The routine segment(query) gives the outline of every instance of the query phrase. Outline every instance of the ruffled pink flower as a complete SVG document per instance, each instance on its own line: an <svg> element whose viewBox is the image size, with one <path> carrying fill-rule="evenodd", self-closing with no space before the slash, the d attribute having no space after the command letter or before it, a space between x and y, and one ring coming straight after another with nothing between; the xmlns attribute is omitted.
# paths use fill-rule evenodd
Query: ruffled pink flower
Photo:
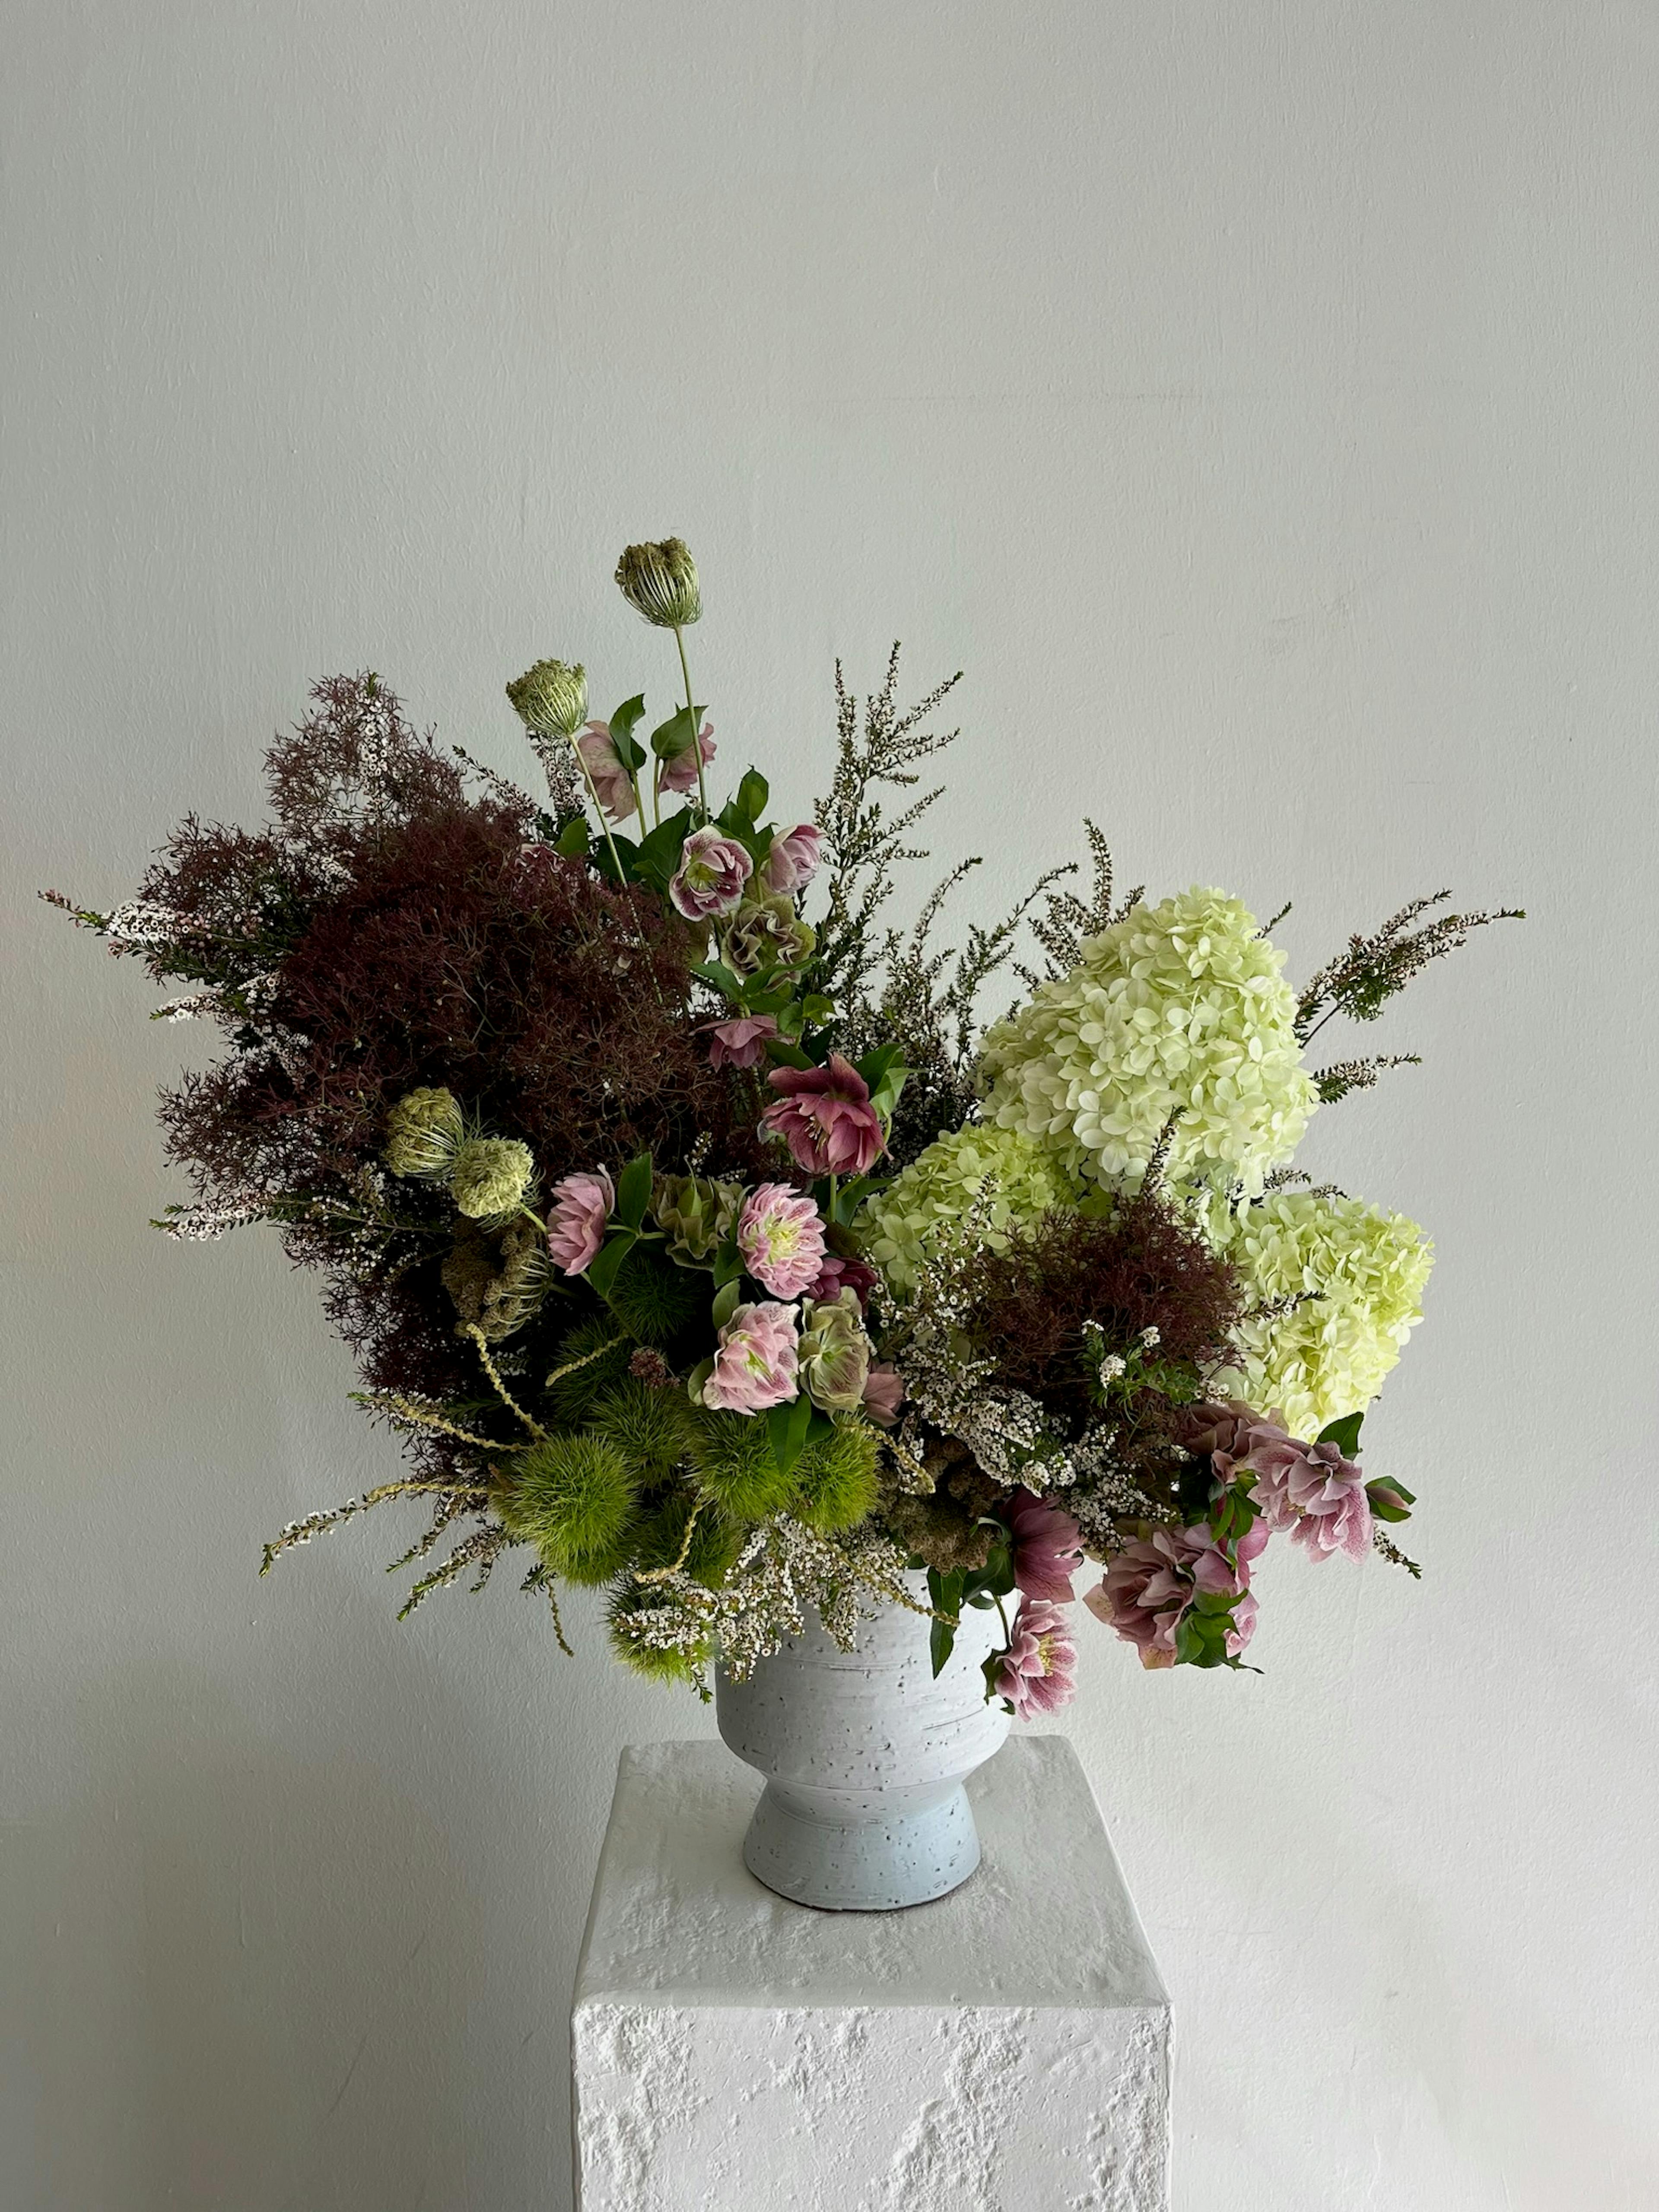
<svg viewBox="0 0 1659 2212"><path fill-rule="evenodd" d="M659 778L661 789L684 796L696 787L698 781L698 758L706 765L714 758L716 749L712 734L712 722L704 722L695 747L690 744L661 768Z"/></svg>
<svg viewBox="0 0 1659 2212"><path fill-rule="evenodd" d="M669 900L684 917L695 921L709 920L737 908L754 865L744 846L712 825L695 831L684 842L680 868L668 884Z"/></svg>
<svg viewBox="0 0 1659 2212"><path fill-rule="evenodd" d="M702 1388L704 1404L750 1415L796 1397L799 1330L795 1307L785 1304L759 1303L738 1306L721 1331L712 1371Z"/></svg>
<svg viewBox="0 0 1659 2212"><path fill-rule="evenodd" d="M884 1364L871 1367L863 1395L863 1410L866 1416L883 1429L896 1425L904 1396L903 1379L895 1367Z"/></svg>
<svg viewBox="0 0 1659 2212"><path fill-rule="evenodd" d="M778 1035L775 1018L769 1014L737 1017L701 1025L701 1032L710 1036L709 1063L714 1070L727 1066L748 1070L763 1060L765 1040Z"/></svg>
<svg viewBox="0 0 1659 2212"><path fill-rule="evenodd" d="M1052 1603L1027 1598L1022 1601L997 1684L998 1693L1010 1700L1018 1718L1028 1719L1054 1712L1069 1703L1074 1694L1076 1652L1066 1616Z"/></svg>
<svg viewBox="0 0 1659 2212"><path fill-rule="evenodd" d="M1235 1570L1204 1522L1185 1528L1156 1528L1148 1538L1132 1540L1109 1564L1103 1583L1085 1595L1084 1602L1093 1613L1137 1647L1143 1667L1158 1669L1175 1665L1176 1632L1197 1591L1224 1593L1237 1597L1225 1646L1230 1656L1237 1656L1249 1643L1255 1625L1256 1606L1249 1591L1250 1568L1269 1539L1267 1525L1259 1520L1235 1545L1239 1564Z"/></svg>
<svg viewBox="0 0 1659 2212"><path fill-rule="evenodd" d="M1359 1467L1346 1459L1334 1443L1306 1443L1285 1437L1254 1449L1247 1464L1255 1475L1254 1498L1267 1527L1292 1531L1292 1539L1320 1559L1340 1551L1356 1560L1364 1558L1371 1540L1371 1509Z"/></svg>
<svg viewBox="0 0 1659 2212"><path fill-rule="evenodd" d="M1014 1539L1016 1584L1026 1598L1057 1603L1071 1603L1074 1596L1071 1577L1081 1562L1081 1530L1076 1520L1022 1487L1014 1492L1005 1516Z"/></svg>
<svg viewBox="0 0 1659 2212"><path fill-rule="evenodd" d="M793 1299L806 1292L819 1276L824 1255L823 1224L813 1200L785 1184L769 1183L757 1187L744 1201L736 1231L737 1245L747 1272L777 1298Z"/></svg>
<svg viewBox="0 0 1659 2212"><path fill-rule="evenodd" d="M1243 1401L1230 1400L1224 1402L1201 1401L1180 1409L1174 1425L1174 1442L1194 1457L1220 1455L1230 1467L1249 1456L1254 1440L1266 1441L1283 1438L1286 1433L1275 1414L1261 1415ZM1227 1468L1222 1469L1223 1480L1228 1479Z"/></svg>
<svg viewBox="0 0 1659 2212"><path fill-rule="evenodd" d="M775 838L762 866L762 877L768 891L793 896L809 885L819 866L822 831L813 823L801 823L781 837Z"/></svg>
<svg viewBox="0 0 1659 2212"><path fill-rule="evenodd" d="M834 1300L843 1288L853 1288L862 1309L878 1280L878 1272L865 1261L826 1251L818 1279L811 1287L810 1295L816 1299Z"/></svg>
<svg viewBox="0 0 1659 2212"><path fill-rule="evenodd" d="M599 1252L616 1199L611 1176L602 1170L593 1173L575 1173L564 1177L554 1186L548 1228L549 1251L555 1263L573 1276L583 1273Z"/></svg>
<svg viewBox="0 0 1659 2212"><path fill-rule="evenodd" d="M620 822L635 813L636 803L632 783L617 753L609 724L591 720L577 738L574 744L602 810L615 822Z"/></svg>
<svg viewBox="0 0 1659 2212"><path fill-rule="evenodd" d="M808 1069L777 1068L769 1077L772 1087L784 1095L762 1115L763 1127L785 1138L796 1164L811 1174L864 1175L884 1150L884 1137L864 1079L840 1054L832 1054L826 1066Z"/></svg>

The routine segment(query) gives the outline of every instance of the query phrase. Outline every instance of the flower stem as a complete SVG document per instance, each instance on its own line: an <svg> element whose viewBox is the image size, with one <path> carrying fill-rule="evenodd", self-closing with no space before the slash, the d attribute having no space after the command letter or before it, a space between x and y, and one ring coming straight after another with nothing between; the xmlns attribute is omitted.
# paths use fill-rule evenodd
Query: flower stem
<svg viewBox="0 0 1659 2212"><path fill-rule="evenodd" d="M685 688L687 709L691 725L694 757L696 769L699 802L704 822L709 819L701 744L701 734L681 627L674 625L673 632L679 656Z"/></svg>
<svg viewBox="0 0 1659 2212"><path fill-rule="evenodd" d="M612 859L619 890L626 887L626 880L610 825L592 775L577 744L575 736L573 732L570 738L574 757L592 800Z"/></svg>

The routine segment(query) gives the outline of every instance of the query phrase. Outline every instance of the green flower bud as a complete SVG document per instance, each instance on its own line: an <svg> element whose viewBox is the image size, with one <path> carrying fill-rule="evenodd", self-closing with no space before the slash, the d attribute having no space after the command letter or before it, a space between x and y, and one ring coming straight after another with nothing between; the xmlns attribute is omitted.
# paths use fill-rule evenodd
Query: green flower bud
<svg viewBox="0 0 1659 2212"><path fill-rule="evenodd" d="M653 1213L668 1239L669 1256L681 1267L703 1264L732 1231L743 1202L744 1188L738 1183L690 1176L658 1176L653 1185Z"/></svg>
<svg viewBox="0 0 1659 2212"><path fill-rule="evenodd" d="M450 1189L459 1211L471 1218L483 1220L507 1216L519 1209L534 1169L530 1148L517 1139L477 1138L465 1140L457 1148L450 1176Z"/></svg>
<svg viewBox="0 0 1659 2212"><path fill-rule="evenodd" d="M811 1402L825 1411L855 1411L861 1403L869 1370L871 1346L862 1324L861 1310L855 1291L844 1287L834 1300L806 1300L802 1306L803 1326L798 1346L799 1377Z"/></svg>
<svg viewBox="0 0 1659 2212"><path fill-rule="evenodd" d="M507 697L528 728L538 735L555 738L570 738L588 720L587 687L585 669L581 664L568 665L558 659L544 659L505 687Z"/></svg>
<svg viewBox="0 0 1659 2212"><path fill-rule="evenodd" d="M697 623L702 611L696 567L684 541L672 538L664 541L631 545L625 550L616 572L616 582L635 611L654 626L678 629Z"/></svg>
<svg viewBox="0 0 1659 2212"><path fill-rule="evenodd" d="M816 945L816 930L797 915L793 898L787 893L765 893L743 900L720 936L724 962L739 975L750 975L768 966L799 967Z"/></svg>
<svg viewBox="0 0 1659 2212"><path fill-rule="evenodd" d="M446 1087L428 1087L415 1090L394 1103L388 1115L384 1159L390 1171L399 1177L418 1177L438 1181L447 1180L465 1128L459 1103Z"/></svg>

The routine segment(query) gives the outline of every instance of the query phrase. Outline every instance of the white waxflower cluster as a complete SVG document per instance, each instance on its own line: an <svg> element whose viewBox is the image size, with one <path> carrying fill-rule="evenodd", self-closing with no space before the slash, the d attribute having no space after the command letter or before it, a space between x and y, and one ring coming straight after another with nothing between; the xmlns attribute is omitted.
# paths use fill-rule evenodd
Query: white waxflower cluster
<svg viewBox="0 0 1659 2212"><path fill-rule="evenodd" d="M1247 1319L1234 1331L1237 1362L1209 1382L1213 1395L1241 1397L1259 1409L1278 1408L1292 1435L1312 1439L1331 1420L1365 1408L1396 1363L1411 1329L1421 1317L1422 1294L1432 1266L1432 1244L1416 1222L1351 1198L1285 1190L1232 1212L1218 1203L1210 1205L1206 1226L1214 1246L1239 1267L1252 1304L1302 1299L1286 1311Z"/></svg>
<svg viewBox="0 0 1659 2212"><path fill-rule="evenodd" d="M1075 1190L1049 1152L1020 1130L971 1124L938 1137L888 1188L870 1200L864 1217L870 1231L866 1256L880 1269L888 1286L903 1297L914 1292L922 1265L939 1251L941 1236L974 1212L976 1238L997 1251L1006 1249L1009 1229L1035 1224L1048 1209L1075 1203Z"/></svg>
<svg viewBox="0 0 1659 2212"><path fill-rule="evenodd" d="M1261 935L1255 919L1241 902L1215 890L1194 889L1151 907L1140 906L1083 946L1079 965L1066 977L1041 985L1029 1003L989 1030L981 1059L985 1120L1039 1140L1067 1174L1109 1186L1145 1170L1171 1115L1176 1121L1166 1164L1172 1177L1259 1189L1268 1170L1291 1156L1318 1101L1315 1085L1302 1066L1293 994L1281 975L1284 957Z"/></svg>

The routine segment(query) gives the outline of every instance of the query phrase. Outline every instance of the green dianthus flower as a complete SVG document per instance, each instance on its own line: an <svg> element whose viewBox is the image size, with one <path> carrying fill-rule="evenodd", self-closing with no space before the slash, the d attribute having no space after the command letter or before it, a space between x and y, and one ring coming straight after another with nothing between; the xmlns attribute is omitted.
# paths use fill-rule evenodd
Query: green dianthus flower
<svg viewBox="0 0 1659 2212"><path fill-rule="evenodd" d="M1208 1231L1218 1249L1237 1267L1255 1304L1304 1297L1285 1313L1246 1319L1234 1333L1237 1358L1209 1385L1212 1396L1239 1396L1262 1411L1278 1408L1292 1434L1311 1439L1331 1420L1365 1407L1396 1363L1411 1329L1421 1317L1422 1293L1433 1264L1432 1243L1415 1222L1352 1199L1286 1190L1231 1212L1218 1200L1208 1206Z"/></svg>
<svg viewBox="0 0 1659 2212"><path fill-rule="evenodd" d="M1171 1115L1177 1117L1167 1164L1172 1176L1239 1183L1258 1191L1269 1168L1291 1156L1318 1101L1315 1085L1302 1066L1293 994L1281 975L1284 955L1267 944L1245 906L1218 891L1195 889L1150 908L1140 907L1084 945L1079 963L1066 977L1039 986L1030 1002L988 1032L981 1060L985 1120L1038 1139L1071 1174L1110 1185L1146 1168Z"/></svg>
<svg viewBox="0 0 1659 2212"><path fill-rule="evenodd" d="M985 1212L985 1242L996 1250L1005 1249L1009 1230L1034 1224L1048 1210L1075 1203L1075 1190L1054 1158L1034 1137L1017 1129L972 1124L937 1138L887 1188L869 1200L864 1217L870 1231L865 1255L880 1269L889 1286L902 1296L915 1289L918 1268L935 1249L939 1231L961 1221L992 1178L995 1186Z"/></svg>

